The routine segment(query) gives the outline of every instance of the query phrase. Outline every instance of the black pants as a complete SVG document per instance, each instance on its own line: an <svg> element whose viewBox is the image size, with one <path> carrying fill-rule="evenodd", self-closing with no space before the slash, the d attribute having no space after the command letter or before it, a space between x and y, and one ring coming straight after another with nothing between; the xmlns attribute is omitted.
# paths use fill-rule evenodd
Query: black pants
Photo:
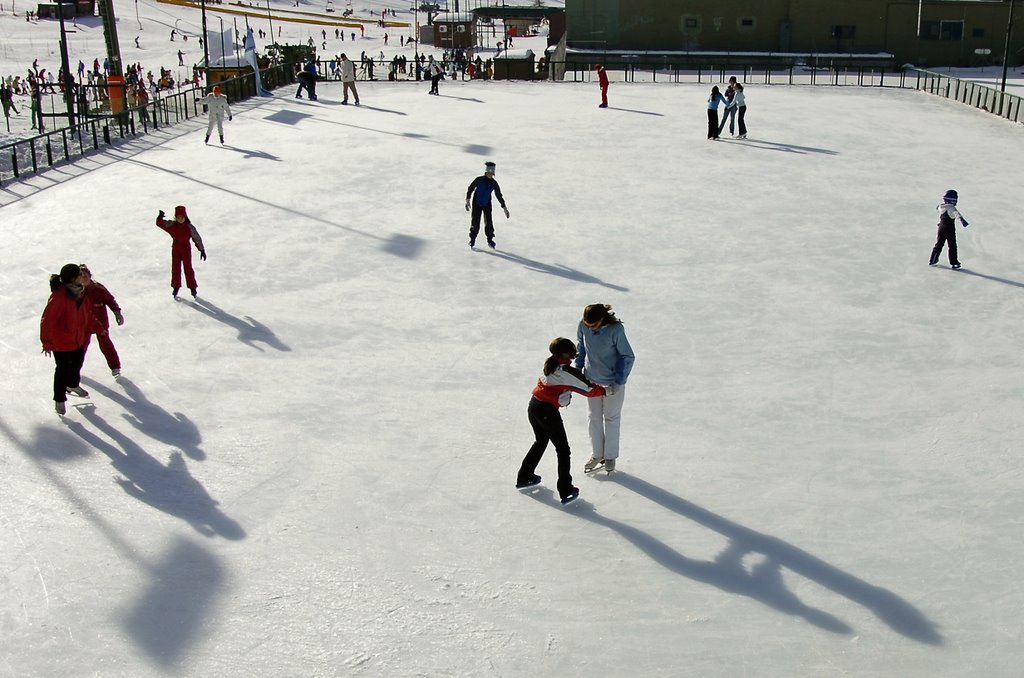
<svg viewBox="0 0 1024 678"><path fill-rule="evenodd" d="M533 476L549 442L553 443L557 456L557 465L558 475L557 488L559 495L563 498L573 490L570 463L571 452L567 439L563 422L557 407L533 398L530 402L528 409L528 416L535 435L535 441L524 458L516 482L528 480Z"/></svg>
<svg viewBox="0 0 1024 678"><path fill-rule="evenodd" d="M484 226L485 235L489 244L494 242L494 231L491 206L481 207L474 204L472 208L471 225L469 234L471 242L475 242L480 229L480 225L481 215L483 215L485 227Z"/></svg>
<svg viewBox="0 0 1024 678"><path fill-rule="evenodd" d="M441 75L436 75L431 77L431 88L429 93L434 94L439 94L438 87L439 82Z"/></svg>
<svg viewBox="0 0 1024 678"><path fill-rule="evenodd" d="M738 106L738 132L741 136L746 135L747 131L744 120L746 110L746 106Z"/></svg>
<svg viewBox="0 0 1024 678"><path fill-rule="evenodd" d="M719 136L719 130L718 113L717 109L712 109L708 108L708 139L717 139Z"/></svg>
<svg viewBox="0 0 1024 678"><path fill-rule="evenodd" d="M73 351L64 352L56 351L52 353L56 364L53 383L54 393L54 402L65 402L67 398L66 389L80 386L80 375L85 356L85 348L82 347Z"/></svg>
<svg viewBox="0 0 1024 678"><path fill-rule="evenodd" d="M934 264L938 262L943 246L948 243L948 256L950 265L959 265L956 238L955 224L951 219L949 224L939 223L937 235L937 241L932 251L929 264Z"/></svg>

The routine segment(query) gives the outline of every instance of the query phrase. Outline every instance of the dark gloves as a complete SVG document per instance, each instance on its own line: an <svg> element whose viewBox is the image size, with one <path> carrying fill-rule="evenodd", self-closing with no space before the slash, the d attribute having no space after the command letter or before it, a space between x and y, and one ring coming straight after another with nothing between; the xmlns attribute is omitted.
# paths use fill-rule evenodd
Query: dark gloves
<svg viewBox="0 0 1024 678"><path fill-rule="evenodd" d="M229 116L229 122L233 120L233 116Z"/></svg>
<svg viewBox="0 0 1024 678"><path fill-rule="evenodd" d="M206 250L201 250L200 253L200 258L203 262L204 261L207 259L207 255L205 251Z"/></svg>
<svg viewBox="0 0 1024 678"><path fill-rule="evenodd" d="M165 218L165 212L162 210L161 209L158 213L158 219L162 219L161 220Z"/></svg>

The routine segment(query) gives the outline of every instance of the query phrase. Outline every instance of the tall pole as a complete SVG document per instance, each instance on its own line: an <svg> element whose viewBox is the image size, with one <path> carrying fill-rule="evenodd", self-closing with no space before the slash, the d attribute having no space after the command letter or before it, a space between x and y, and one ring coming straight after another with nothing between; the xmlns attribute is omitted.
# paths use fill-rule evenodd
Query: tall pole
<svg viewBox="0 0 1024 678"><path fill-rule="evenodd" d="M201 37L204 53L204 87L209 81L209 62L208 35L207 28L206 5L205 0L201 0L202 26L202 37Z"/></svg>
<svg viewBox="0 0 1024 678"><path fill-rule="evenodd" d="M269 44L275 44L274 37L271 9L269 0L267 0L268 22L269 20L271 43Z"/></svg>
<svg viewBox="0 0 1024 678"><path fill-rule="evenodd" d="M421 80L420 68L418 51L419 43L419 39L418 6L415 7L414 14L414 66L417 81Z"/></svg>
<svg viewBox="0 0 1024 678"><path fill-rule="evenodd" d="M1006 35L1004 50L1001 86L1001 92L1005 92L1011 39L1013 19L1013 12L1015 0L1010 0L1010 5Z"/></svg>
<svg viewBox="0 0 1024 678"><path fill-rule="evenodd" d="M69 127L75 126L74 103L71 84L73 82L70 69L66 32L63 7L65 6L62 0L58 0L57 4L58 10L60 30L60 45L62 68L62 83L64 96L68 118Z"/></svg>

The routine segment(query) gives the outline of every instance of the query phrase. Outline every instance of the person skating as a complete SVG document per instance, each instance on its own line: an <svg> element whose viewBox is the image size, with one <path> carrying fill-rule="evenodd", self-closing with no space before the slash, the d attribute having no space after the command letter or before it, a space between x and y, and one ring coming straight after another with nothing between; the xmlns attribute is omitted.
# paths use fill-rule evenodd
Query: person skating
<svg viewBox="0 0 1024 678"><path fill-rule="evenodd" d="M360 103L359 98L355 83L356 79L356 70L353 62L347 58L346 54L340 54L340 62L341 78L343 85L343 104L348 104L348 93L350 89L354 98L354 102L357 107Z"/></svg>
<svg viewBox="0 0 1024 678"><path fill-rule="evenodd" d="M92 278L90 269L83 263L80 267L81 279L84 290L83 294L85 302L91 306L92 314L95 320L91 334L95 334L101 351L105 358L112 375L116 377L120 375L121 365L120 359L115 347L109 335L110 324L108 314L108 308L113 312L117 326L121 326L125 323L120 307L111 292L103 285ZM87 336L83 358L91 340Z"/></svg>
<svg viewBox="0 0 1024 678"><path fill-rule="evenodd" d="M196 247L200 253L200 259L205 261L207 257L202 240L197 230L188 218L185 206L178 205L175 209L175 220L164 220L165 212L161 209L156 219L156 225L170 235L172 239L171 262L171 276L172 296L176 298L181 285L181 270L184 269L185 281L193 297L197 297L197 284L192 264L192 254L190 245L194 242Z"/></svg>
<svg viewBox="0 0 1024 678"><path fill-rule="evenodd" d="M317 101L317 96L315 91L317 76L317 66L314 58L310 57L302 69L296 75L299 85L296 94L296 98L302 99L301 93L303 89L306 89L309 99L313 101Z"/></svg>
<svg viewBox="0 0 1024 678"><path fill-rule="evenodd" d="M199 103L208 107L208 127L204 142L208 144L214 126L216 126L219 134L220 144L224 143L223 125L225 114L229 122L233 119L227 98L221 91L220 86L214 86L211 92L197 101Z"/></svg>
<svg viewBox="0 0 1024 678"><path fill-rule="evenodd" d="M728 104L725 98L720 92L718 86L713 86L707 102L708 130L708 140L719 140L718 104Z"/></svg>
<svg viewBox="0 0 1024 678"><path fill-rule="evenodd" d="M441 67L434 59L431 55L425 69L426 73L431 81L431 87L428 94L435 95L439 95L438 84L443 72Z"/></svg>
<svg viewBox="0 0 1024 678"><path fill-rule="evenodd" d="M542 376L538 380L528 407L528 417L536 439L523 459L517 475L516 488L526 489L541 483L541 477L535 473L549 442L553 443L557 457L557 491L563 504L567 504L579 497L579 491L573 484L571 473L571 452L559 408L569 406L573 391L592 399L604 395L604 388L591 382L577 369L569 366L576 354L576 348L571 339L558 337L549 344L550 355L544 363Z"/></svg>
<svg viewBox="0 0 1024 678"><path fill-rule="evenodd" d="M958 252L956 240L955 222L958 218L964 228L969 225L956 206L958 202L958 194L956 190L951 189L946 191L942 198L943 202L936 207L939 217L937 240L930 257L929 265L937 264L944 245L948 244L948 257L951 268L960 270L961 266L958 257Z"/></svg>
<svg viewBox="0 0 1024 678"><path fill-rule="evenodd" d="M607 94L609 85L609 81L607 72L604 66L600 64L596 64L594 67L598 74L600 88L602 101L598 108L607 108L608 106Z"/></svg>
<svg viewBox="0 0 1024 678"><path fill-rule="evenodd" d="M746 139L747 135L747 128L745 122L745 113L747 109L745 99L744 86L740 83L736 83L734 96L727 109L727 116L730 108L737 112L738 134L738 139Z"/></svg>
<svg viewBox="0 0 1024 678"><path fill-rule="evenodd" d="M72 394L81 397L88 397L88 392L80 386L80 376L89 334L95 323L90 304L85 301L81 270L78 265L69 263L62 267L60 274L50 275L50 295L40 321L40 337L43 353L48 356L52 355L55 361L55 369L53 381L53 396L56 412L63 416L66 412L67 395Z"/></svg>
<svg viewBox="0 0 1024 678"><path fill-rule="evenodd" d="M492 193L496 196L507 218L511 217L499 186L495 178L496 164L492 162L485 162L485 174L475 178L467 188L465 209L472 212L469 236L469 244L471 248L475 247L475 242L479 232L481 215L485 218L485 234L488 244L492 249L496 247L492 215Z"/></svg>
<svg viewBox="0 0 1024 678"><path fill-rule="evenodd" d="M737 109L732 104L736 92L737 78L731 75L724 94L727 103L718 131L720 137L727 123L729 124L730 137L735 135L735 120Z"/></svg>
<svg viewBox="0 0 1024 678"><path fill-rule="evenodd" d="M614 471L619 452L620 423L626 384L635 360L633 351L626 337L622 323L611 310L611 306L602 304L591 304L584 309L582 320L578 325L576 367L583 369L586 378L605 387L604 397L589 400L589 433L593 451L592 458L585 464L585 470L591 471L602 465L605 471Z"/></svg>

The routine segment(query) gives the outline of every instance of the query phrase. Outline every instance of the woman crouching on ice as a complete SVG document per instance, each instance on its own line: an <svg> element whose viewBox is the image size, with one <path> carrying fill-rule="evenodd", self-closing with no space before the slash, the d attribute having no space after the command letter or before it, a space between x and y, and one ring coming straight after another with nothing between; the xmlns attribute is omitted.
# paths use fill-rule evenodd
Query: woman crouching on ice
<svg viewBox="0 0 1024 678"><path fill-rule="evenodd" d="M562 504L567 504L579 497L579 489L573 486L570 468L570 450L559 408L569 406L572 391L588 397L598 397L604 395L604 388L587 380L579 370L569 365L578 353L572 340L560 337L553 340L549 346L550 356L544 364L543 373L532 393L528 409L529 420L535 434L535 441L523 460L518 474L516 488L523 489L538 485L542 478L534 473L550 441L556 449L558 476L557 488Z"/></svg>

